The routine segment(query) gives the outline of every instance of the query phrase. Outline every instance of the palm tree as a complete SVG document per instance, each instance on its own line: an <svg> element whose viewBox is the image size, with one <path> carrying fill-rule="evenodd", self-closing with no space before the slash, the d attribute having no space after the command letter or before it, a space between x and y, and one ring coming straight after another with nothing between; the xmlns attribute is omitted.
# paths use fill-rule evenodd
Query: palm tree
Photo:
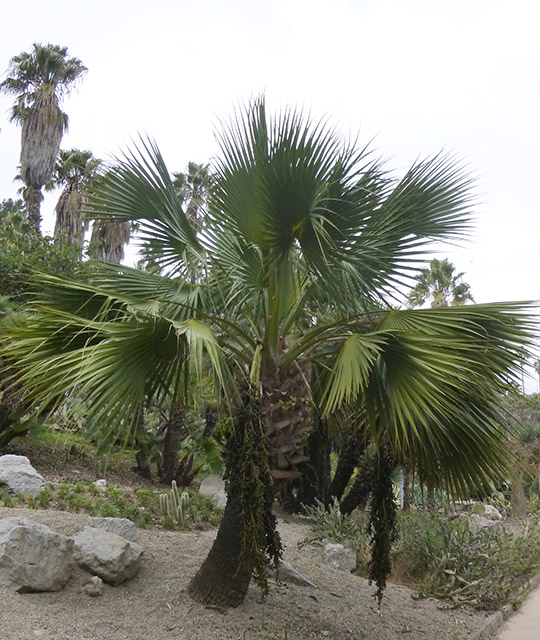
<svg viewBox="0 0 540 640"><path fill-rule="evenodd" d="M22 126L20 166L20 175L26 187L23 193L31 229L38 234L41 222L40 207L43 198L41 188L51 179L59 152L62 137L68 126L68 116L60 108L61 99L68 93L75 83L87 70L78 58L69 58L67 48L56 45L34 43L31 52L23 52L11 59L7 77L0 85L0 91L18 96L12 108L11 119Z"/></svg>
<svg viewBox="0 0 540 640"><path fill-rule="evenodd" d="M57 187L64 187L55 209L56 219L54 234L55 238L70 245L76 244L82 247L85 232L88 224L84 217L83 210L86 198L85 191L99 175L101 161L93 156L92 151L84 151L73 149L67 151L61 149L53 177L53 185Z"/></svg>
<svg viewBox="0 0 540 640"><path fill-rule="evenodd" d="M475 302L470 292L470 286L466 283L461 281L464 273L455 273L455 267L446 259L442 260L432 259L429 269L422 269L416 279L418 282L409 295L409 306L413 308L421 306L430 299L432 308L438 308L448 306L462 305L468 302Z"/></svg>
<svg viewBox="0 0 540 640"><path fill-rule="evenodd" d="M216 165L214 186L200 232L195 231L186 215L167 168L154 143L144 143L112 169L92 200L98 218L136 222L154 260L163 268L158 274L110 265L97 266L92 284L78 284L41 274L48 287L27 326L13 329L6 353L17 360L33 403L53 398L60 404L73 386L93 397L88 419L119 434L136 426L141 404L148 397L189 401L182 395L190 371L212 371L217 385L236 408L227 459L228 503L213 549L188 587L193 598L210 605L236 606L244 599L253 571L264 588L265 554L275 560L280 550L271 509L273 490L270 478L282 483L299 476L313 414L328 418L342 407L350 407L377 450L373 513L393 512L389 480L389 455L406 455L422 477L433 477L453 491L463 493L507 466L508 458L504 435L498 425L497 398L531 343L531 324L524 306L509 304L398 311L388 306L427 241L460 238L469 223L469 179L445 156L416 163L402 178L393 178L368 151L343 142L337 133L290 110L273 120L267 118L263 99L249 106L220 136L221 156ZM384 518L378 518L375 526L374 571L380 594L385 585L389 529ZM314 375L319 369L326 372L320 391L314 392ZM272 469L267 466L267 445L272 453Z"/></svg>
<svg viewBox="0 0 540 640"><path fill-rule="evenodd" d="M174 179L173 183L176 190L185 207L186 214L191 223L197 231L203 225L200 219L207 204L212 186L213 180L209 164L200 164L189 161L186 173L177 172L173 174Z"/></svg>

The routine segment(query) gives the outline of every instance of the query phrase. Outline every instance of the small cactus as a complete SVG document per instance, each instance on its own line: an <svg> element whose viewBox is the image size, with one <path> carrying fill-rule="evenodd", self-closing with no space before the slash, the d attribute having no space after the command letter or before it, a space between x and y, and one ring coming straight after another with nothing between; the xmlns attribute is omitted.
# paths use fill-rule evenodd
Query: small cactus
<svg viewBox="0 0 540 640"><path fill-rule="evenodd" d="M184 521L187 509L189 498L189 494L185 491L179 492L176 481L172 481L171 489L168 493L160 494L159 499L160 503L160 507L164 515L169 517L178 525L182 525Z"/></svg>

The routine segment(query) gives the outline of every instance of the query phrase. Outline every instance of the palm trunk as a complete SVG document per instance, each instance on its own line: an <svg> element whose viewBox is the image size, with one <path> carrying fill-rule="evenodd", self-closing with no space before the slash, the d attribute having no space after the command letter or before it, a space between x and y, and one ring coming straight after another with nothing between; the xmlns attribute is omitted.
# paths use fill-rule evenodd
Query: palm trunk
<svg viewBox="0 0 540 640"><path fill-rule="evenodd" d="M24 197L30 231L38 234L40 233L41 217L40 208L43 200L43 196L40 188L37 188L30 185L24 190Z"/></svg>
<svg viewBox="0 0 540 640"><path fill-rule="evenodd" d="M251 579L251 569L242 548L243 526L238 496L228 495L227 505L214 543L207 557L198 571L189 584L188 593L195 600L203 604L224 607L237 607L244 601Z"/></svg>
<svg viewBox="0 0 540 640"><path fill-rule="evenodd" d="M178 454L183 437L184 431L184 417L185 411L183 406L179 405L175 405L171 409L164 442L163 457L163 483L170 485L175 478L178 464Z"/></svg>
<svg viewBox="0 0 540 640"><path fill-rule="evenodd" d="M276 521L271 511L274 498L273 486L268 463L268 451L261 419L261 407L251 388L243 396L243 404L238 410L232 435L227 446L226 457L226 479L227 505L217 536L207 558L188 586L188 591L192 598L204 604L225 607L235 607L243 602L253 575L264 594L267 590L266 568L270 558L277 567L282 545L276 530Z"/></svg>

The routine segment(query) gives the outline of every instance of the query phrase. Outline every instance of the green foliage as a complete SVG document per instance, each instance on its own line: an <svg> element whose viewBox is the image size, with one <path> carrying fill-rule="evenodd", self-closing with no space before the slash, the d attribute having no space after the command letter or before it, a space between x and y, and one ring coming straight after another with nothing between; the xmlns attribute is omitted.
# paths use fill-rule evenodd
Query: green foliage
<svg viewBox="0 0 540 640"><path fill-rule="evenodd" d="M2 249L0 253L0 294L9 296L15 301L21 303L24 295L36 290L36 284L32 285L28 284L32 274L35 270L49 272L75 279L84 279L88 276L89 268L87 264L81 262L81 249L73 246L63 245L50 237L44 237L29 233L28 223L23 210L11 212L0 218L0 245Z"/></svg>
<svg viewBox="0 0 540 640"><path fill-rule="evenodd" d="M361 523L356 516L341 513L338 499L334 498L333 502L327 509L321 501L317 500L315 506L306 506L304 516L311 521L313 535L301 542L301 546L314 543L318 544L326 540L331 540L345 545L350 547L352 541L359 537L361 527L366 523Z"/></svg>
<svg viewBox="0 0 540 640"><path fill-rule="evenodd" d="M472 531L467 517L431 513L421 509L398 513L396 534L391 553L392 572L388 580L417 588L418 597L433 597L450 600L455 608L467 604L481 609L494 610L508 603L517 606L528 593L530 579L540 570L540 523L537 516L530 518L528 522L508 530L500 524L476 532ZM369 513L341 516L336 502L326 513L322 505L307 511L313 527L313 534L301 544L316 544L328 539L338 542L356 551L359 574L368 575L371 566L370 539L366 526Z"/></svg>
<svg viewBox="0 0 540 640"><path fill-rule="evenodd" d="M66 511L87 513L92 516L128 518L139 526L145 527L155 525L175 527L178 523L174 516L164 514L160 505L160 492L154 488L140 487L125 489L110 486L102 493L93 483L79 481L74 483L65 481L55 486L48 486L37 496L26 497L13 495L7 489L0 489L0 502L7 507L24 507L35 509L52 508ZM209 499L187 491L183 502L184 508L182 526L200 528L219 525L223 512Z"/></svg>

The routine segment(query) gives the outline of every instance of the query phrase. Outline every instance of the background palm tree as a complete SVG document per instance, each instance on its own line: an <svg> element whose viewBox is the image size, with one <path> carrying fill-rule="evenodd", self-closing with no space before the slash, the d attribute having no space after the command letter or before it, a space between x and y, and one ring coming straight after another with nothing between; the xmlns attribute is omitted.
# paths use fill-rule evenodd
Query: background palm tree
<svg viewBox="0 0 540 640"><path fill-rule="evenodd" d="M86 198L85 190L89 188L94 180L98 177L101 161L93 156L92 151L82 151L74 148L68 151L61 149L56 165L52 183L56 187L64 187L55 209L56 215L54 234L55 238L70 245L76 244L82 247L84 239L84 233L88 227L88 222L84 217L83 211Z"/></svg>
<svg viewBox="0 0 540 640"><path fill-rule="evenodd" d="M446 259L442 260L432 259L429 269L422 269L420 273L416 278L418 282L409 294L408 301L411 308L422 306L425 302L430 301L433 308L438 308L448 306L462 305L468 302L474 302L474 298L470 292L470 286L466 283L461 281L464 273L455 273L455 267Z"/></svg>
<svg viewBox="0 0 540 640"><path fill-rule="evenodd" d="M51 178L59 152L62 137L68 126L68 116L60 108L61 99L87 70L78 58L69 58L67 48L56 45L34 43L31 52L23 52L10 60L7 77L0 85L0 91L18 96L11 110L11 119L22 126L20 165L20 176L26 186L23 195L25 200L30 226L33 231L39 232L41 220L40 207L43 197L41 189Z"/></svg>
<svg viewBox="0 0 540 640"><path fill-rule="evenodd" d="M173 184L185 207L185 211L188 218L195 229L200 229L202 225L200 219L208 202L213 182L213 177L211 173L209 164L200 164L189 161L186 173L178 172L173 174L174 179Z"/></svg>
<svg viewBox="0 0 540 640"><path fill-rule="evenodd" d="M201 602L229 606L241 603L254 570L264 587L264 554L274 557L278 548L271 511L273 490L267 460L267 441L273 454L272 476L280 482L299 476L310 426L319 415L327 419L345 407L352 411L376 451L373 512L391 514L394 503L389 487L390 458L406 455L422 477L432 477L453 492L462 494L504 468L508 462L505 435L498 422L497 399L530 346L532 330L525 306L509 304L398 311L389 307L425 242L459 238L469 224L469 179L445 156L418 162L402 178L393 178L369 152L346 143L337 133L292 111L268 119L263 100L257 100L222 132L214 186L200 233L190 223L161 154L151 142L128 154L98 186L93 202L96 216L104 220L136 221L151 256L163 269L157 273L97 264L91 284L79 284L41 275L48 286L27 325L13 329L6 353L16 359L35 404L46 398L61 404L71 388L93 395L88 417L110 432L134 429L145 397L181 399L189 371L210 372L235 409L227 465L229 501L212 551L189 586L190 595ZM384 588L389 535L387 520L379 518L374 533L378 591ZM320 383L314 379L317 371L326 372Z"/></svg>

